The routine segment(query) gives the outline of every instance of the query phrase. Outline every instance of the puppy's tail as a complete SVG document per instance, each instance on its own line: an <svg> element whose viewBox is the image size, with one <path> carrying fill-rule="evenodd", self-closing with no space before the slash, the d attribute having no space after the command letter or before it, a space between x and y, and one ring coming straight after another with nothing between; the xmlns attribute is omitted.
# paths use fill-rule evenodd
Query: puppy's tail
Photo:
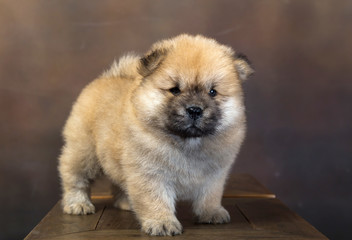
<svg viewBox="0 0 352 240"><path fill-rule="evenodd" d="M138 73L138 67L140 58L141 57L133 53L130 53L120 58L118 62L115 59L114 61L109 69L102 74L101 77L107 78L112 77L131 78L135 78Z"/></svg>

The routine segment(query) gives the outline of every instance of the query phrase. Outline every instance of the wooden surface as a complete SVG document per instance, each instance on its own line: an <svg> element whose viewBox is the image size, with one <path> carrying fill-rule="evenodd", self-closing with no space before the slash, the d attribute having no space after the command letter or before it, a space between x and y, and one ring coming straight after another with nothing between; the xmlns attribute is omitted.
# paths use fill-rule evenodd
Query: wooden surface
<svg viewBox="0 0 352 240"><path fill-rule="evenodd" d="M299 216L290 210L285 206L267 189L249 175L233 175L229 180L224 194L223 203L224 207L228 210L231 216L231 223L219 225L196 224L193 217L190 203L186 202L180 202L177 206L177 216L184 228L184 235L173 237L181 239L215 239L219 240L224 239L270 239L274 238L281 239L328 239L312 226ZM96 213L88 216L73 216L63 214L59 201L46 216L32 231L25 239L27 240L42 239L155 239L160 239L160 237L150 237L141 232L139 225L133 213L129 211L125 211L114 208L111 203L110 192L106 180L103 179L96 183L92 190L93 201L96 207Z"/></svg>

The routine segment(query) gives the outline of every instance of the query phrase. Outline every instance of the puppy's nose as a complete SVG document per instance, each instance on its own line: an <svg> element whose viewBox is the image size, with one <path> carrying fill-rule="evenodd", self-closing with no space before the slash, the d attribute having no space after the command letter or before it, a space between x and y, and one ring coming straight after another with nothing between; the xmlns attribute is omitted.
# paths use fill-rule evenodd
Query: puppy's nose
<svg viewBox="0 0 352 240"><path fill-rule="evenodd" d="M194 106L186 108L186 110L188 114L188 115L191 119L196 120L202 116L203 110L199 107Z"/></svg>

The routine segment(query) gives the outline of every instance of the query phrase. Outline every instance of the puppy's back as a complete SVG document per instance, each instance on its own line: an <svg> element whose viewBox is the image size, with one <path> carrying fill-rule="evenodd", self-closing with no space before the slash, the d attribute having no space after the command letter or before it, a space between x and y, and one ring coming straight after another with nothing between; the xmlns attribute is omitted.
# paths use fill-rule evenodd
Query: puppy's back
<svg viewBox="0 0 352 240"><path fill-rule="evenodd" d="M77 100L74 104L72 110L64 128L63 134L65 139L72 138L85 134L94 133L99 122L104 121L119 120L110 116L113 114L120 115L117 113L122 111L122 105L129 94L134 85L137 85L138 77L138 69L139 57L134 55L126 55L120 59L118 63L114 61L110 68L99 77L85 87L80 94Z"/></svg>

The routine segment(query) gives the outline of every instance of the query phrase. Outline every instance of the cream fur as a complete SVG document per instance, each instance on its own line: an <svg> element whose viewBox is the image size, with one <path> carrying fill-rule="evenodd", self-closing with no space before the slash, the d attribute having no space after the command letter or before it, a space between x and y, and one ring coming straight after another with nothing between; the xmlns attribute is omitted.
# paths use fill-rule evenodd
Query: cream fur
<svg viewBox="0 0 352 240"><path fill-rule="evenodd" d="M62 206L65 213L72 214L87 214L94 213L94 208L89 198L89 180L104 172L121 191L116 194L115 206L127 210L132 208L141 224L142 230L152 235L173 235L182 233L182 227L175 215L175 204L178 199L192 200L195 214L202 223L227 223L230 219L229 213L221 206L221 199L226 178L238 152L245 133L245 119L240 80L241 76L236 72L234 54L231 48L219 44L213 40L200 36L181 35L175 38L155 43L147 55L158 49L166 49L166 56L154 61L162 61L152 75L145 77L139 74L140 57L133 55L122 57L118 63L114 62L110 69L84 89L74 105L63 132L65 143L59 161L59 168L63 192ZM220 111L223 116L213 135L184 139L165 130L164 108L165 104L173 96L167 91L174 86L175 81L179 81L182 91L195 84L204 89L209 89L214 85L218 93ZM204 115L209 114L208 110L204 110Z"/></svg>

